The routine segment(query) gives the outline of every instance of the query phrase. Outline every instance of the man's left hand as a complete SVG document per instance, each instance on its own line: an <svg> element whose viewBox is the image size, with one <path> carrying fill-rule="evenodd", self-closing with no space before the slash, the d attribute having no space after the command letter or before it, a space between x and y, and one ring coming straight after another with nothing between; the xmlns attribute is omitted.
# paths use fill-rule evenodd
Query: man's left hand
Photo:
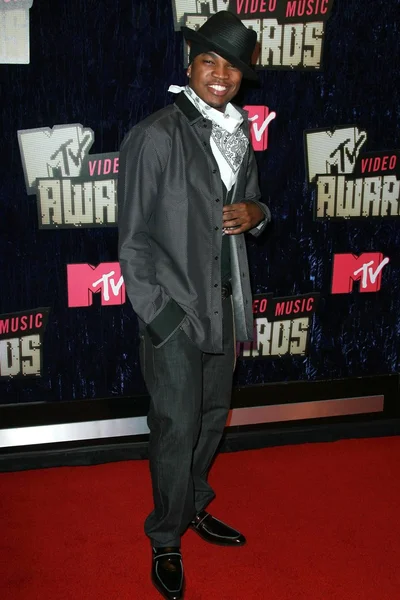
<svg viewBox="0 0 400 600"><path fill-rule="evenodd" d="M227 205L223 207L223 232L230 235L236 235L247 231L255 227L264 219L265 215L258 205L253 202L248 202L244 203L238 203Z"/></svg>

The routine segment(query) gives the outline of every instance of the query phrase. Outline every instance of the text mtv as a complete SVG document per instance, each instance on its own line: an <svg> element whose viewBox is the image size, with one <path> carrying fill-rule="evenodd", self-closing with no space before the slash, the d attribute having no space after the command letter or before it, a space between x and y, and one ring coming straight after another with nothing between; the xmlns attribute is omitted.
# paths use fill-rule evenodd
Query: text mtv
<svg viewBox="0 0 400 600"><path fill-rule="evenodd" d="M248 112L250 125L250 134L252 146L255 151L265 151L268 147L268 127L272 120L276 119L276 112L272 111L266 106L255 105L253 106L248 105L243 108Z"/></svg>
<svg viewBox="0 0 400 600"><path fill-rule="evenodd" d="M93 294L97 293L101 294L101 306L122 305L126 299L125 285L121 273L119 263L115 262L111 263L101 263L97 267L87 264L72 264L67 266L68 307L84 307L91 306L93 302Z"/></svg>
<svg viewBox="0 0 400 600"><path fill-rule="evenodd" d="M354 281L360 281L359 292L376 292L380 290L381 285L382 271L385 266L389 262L389 258L384 258L382 253L373 252L375 253L364 253L359 256L351 254L334 254L333 267L331 294L352 293Z"/></svg>

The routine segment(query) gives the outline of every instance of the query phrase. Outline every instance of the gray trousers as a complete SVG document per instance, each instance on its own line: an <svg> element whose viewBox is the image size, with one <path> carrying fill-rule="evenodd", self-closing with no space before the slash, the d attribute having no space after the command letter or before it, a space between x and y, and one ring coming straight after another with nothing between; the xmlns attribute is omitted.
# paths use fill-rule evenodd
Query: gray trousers
<svg viewBox="0 0 400 600"><path fill-rule="evenodd" d="M207 354L198 349L185 333L184 323L163 346L155 349L146 333L141 337L140 354L142 372L151 398L148 422L150 431L149 454L153 493L154 509L145 521L145 532L155 547L180 546L180 537L196 514L207 506L216 495L207 481L208 471L224 430L231 401L232 379L235 361L235 344L231 296L223 301L223 326L224 354Z"/></svg>

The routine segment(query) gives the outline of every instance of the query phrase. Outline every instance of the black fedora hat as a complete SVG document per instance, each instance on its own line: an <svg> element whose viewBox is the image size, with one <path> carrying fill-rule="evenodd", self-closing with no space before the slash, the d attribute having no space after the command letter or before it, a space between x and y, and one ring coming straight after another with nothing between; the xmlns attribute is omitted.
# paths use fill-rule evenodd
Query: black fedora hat
<svg viewBox="0 0 400 600"><path fill-rule="evenodd" d="M244 77L248 79L257 80L257 75L250 65L252 55L254 51L257 40L257 35L255 31L246 27L238 17L232 13L227 11L220 11L213 15L196 31L187 27L181 28L186 41L195 43L209 51L213 51L220 55L242 71Z"/></svg>

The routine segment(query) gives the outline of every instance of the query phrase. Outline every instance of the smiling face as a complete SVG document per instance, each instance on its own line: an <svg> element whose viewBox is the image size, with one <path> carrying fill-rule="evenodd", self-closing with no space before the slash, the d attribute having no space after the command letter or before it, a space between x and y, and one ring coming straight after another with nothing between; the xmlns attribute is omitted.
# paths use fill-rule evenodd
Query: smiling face
<svg viewBox="0 0 400 600"><path fill-rule="evenodd" d="M209 52L197 55L189 66L187 73L189 78L189 85L202 100L212 107L224 112L226 106L239 90L242 79L242 72L236 67L229 62L214 52Z"/></svg>

